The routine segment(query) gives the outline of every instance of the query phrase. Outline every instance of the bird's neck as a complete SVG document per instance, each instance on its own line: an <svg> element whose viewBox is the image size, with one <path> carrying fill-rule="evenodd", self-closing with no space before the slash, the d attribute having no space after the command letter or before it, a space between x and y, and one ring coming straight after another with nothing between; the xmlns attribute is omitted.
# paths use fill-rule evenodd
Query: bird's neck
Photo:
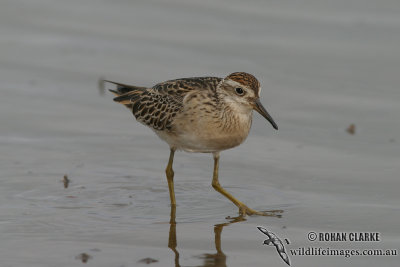
<svg viewBox="0 0 400 267"><path fill-rule="evenodd" d="M226 125L226 128L231 131L242 131L247 132L246 135L250 129L252 122L252 109L241 104L233 101L229 101L228 99L223 103L221 111L221 118L224 125Z"/></svg>

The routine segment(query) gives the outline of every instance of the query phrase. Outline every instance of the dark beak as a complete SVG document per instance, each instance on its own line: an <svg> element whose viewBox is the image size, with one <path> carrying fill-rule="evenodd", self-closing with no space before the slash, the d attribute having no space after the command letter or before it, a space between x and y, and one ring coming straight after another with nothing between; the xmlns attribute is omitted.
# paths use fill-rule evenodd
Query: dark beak
<svg viewBox="0 0 400 267"><path fill-rule="evenodd" d="M277 125L269 114L265 109L261 103L259 99L257 99L254 103L254 104L253 108L271 123L274 128L274 129L278 130L278 126Z"/></svg>

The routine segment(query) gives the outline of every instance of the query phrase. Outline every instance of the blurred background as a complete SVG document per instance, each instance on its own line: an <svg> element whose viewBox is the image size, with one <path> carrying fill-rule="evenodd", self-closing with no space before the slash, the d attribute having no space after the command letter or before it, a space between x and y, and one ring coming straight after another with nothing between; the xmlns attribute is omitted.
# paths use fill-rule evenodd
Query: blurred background
<svg viewBox="0 0 400 267"><path fill-rule="evenodd" d="M261 225L279 236L290 240L287 250L311 246L344 249L397 249L400 244L399 220L400 126L400 2L395 0L313 0L291 1L286 0L214 1L153 0L139 1L117 0L0 0L0 256L3 266L78 266L84 264L95 266L186 266L285 266L273 247L261 245L265 237L255 227ZM168 189L164 173L169 153L168 145L159 140L151 130L139 124L124 107L113 102L111 94L99 89L98 80L102 78L147 87L169 79L196 76L225 76L237 70L255 74L262 84L262 101L279 126L277 132L257 113L247 142L239 147L222 153L220 165L220 183L250 207L260 210L283 209L282 217L251 217L246 220L228 225L227 216L237 216L237 208L211 187L212 157L208 154L177 153L174 164L177 205L175 225L171 223ZM398 266L398 257L371 256L346 258L339 256L311 257L290 256L293 266L308 266L322 263L326 266ZM310 232L380 232L381 242L309 242L306 235Z"/></svg>

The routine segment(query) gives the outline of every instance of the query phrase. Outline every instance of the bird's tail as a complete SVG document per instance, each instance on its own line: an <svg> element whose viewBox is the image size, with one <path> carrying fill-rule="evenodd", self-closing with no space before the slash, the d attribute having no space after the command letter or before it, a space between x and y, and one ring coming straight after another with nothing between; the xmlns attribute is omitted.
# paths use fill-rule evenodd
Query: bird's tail
<svg viewBox="0 0 400 267"><path fill-rule="evenodd" d="M141 87L119 83L107 80L103 80L103 82L106 82L111 83L117 85L116 90L109 89L109 91L116 95L116 96L113 100L117 102L126 106L127 108L132 109L132 106L140 96L143 92L143 91L147 89L146 87Z"/></svg>

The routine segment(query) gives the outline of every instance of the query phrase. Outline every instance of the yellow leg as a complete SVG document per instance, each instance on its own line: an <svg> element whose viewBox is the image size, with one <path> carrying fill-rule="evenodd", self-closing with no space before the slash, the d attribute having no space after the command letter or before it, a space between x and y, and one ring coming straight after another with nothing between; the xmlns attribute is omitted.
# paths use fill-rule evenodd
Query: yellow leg
<svg viewBox="0 0 400 267"><path fill-rule="evenodd" d="M218 179L219 159L219 152L215 152L214 154L213 152L214 160L214 167L212 185L214 189L223 195L236 205L239 209L239 213L241 216L250 215L252 215L275 216L270 213L264 212L260 212L247 207L245 204L238 200L234 197L221 186ZM282 212L280 211L272 211L275 212Z"/></svg>
<svg viewBox="0 0 400 267"><path fill-rule="evenodd" d="M166 173L169 190L171 205L176 205L175 195L174 190L174 184L173 180L174 176L174 172L172 168L175 149L173 148L171 148L170 153L170 155L167 167L166 168Z"/></svg>

